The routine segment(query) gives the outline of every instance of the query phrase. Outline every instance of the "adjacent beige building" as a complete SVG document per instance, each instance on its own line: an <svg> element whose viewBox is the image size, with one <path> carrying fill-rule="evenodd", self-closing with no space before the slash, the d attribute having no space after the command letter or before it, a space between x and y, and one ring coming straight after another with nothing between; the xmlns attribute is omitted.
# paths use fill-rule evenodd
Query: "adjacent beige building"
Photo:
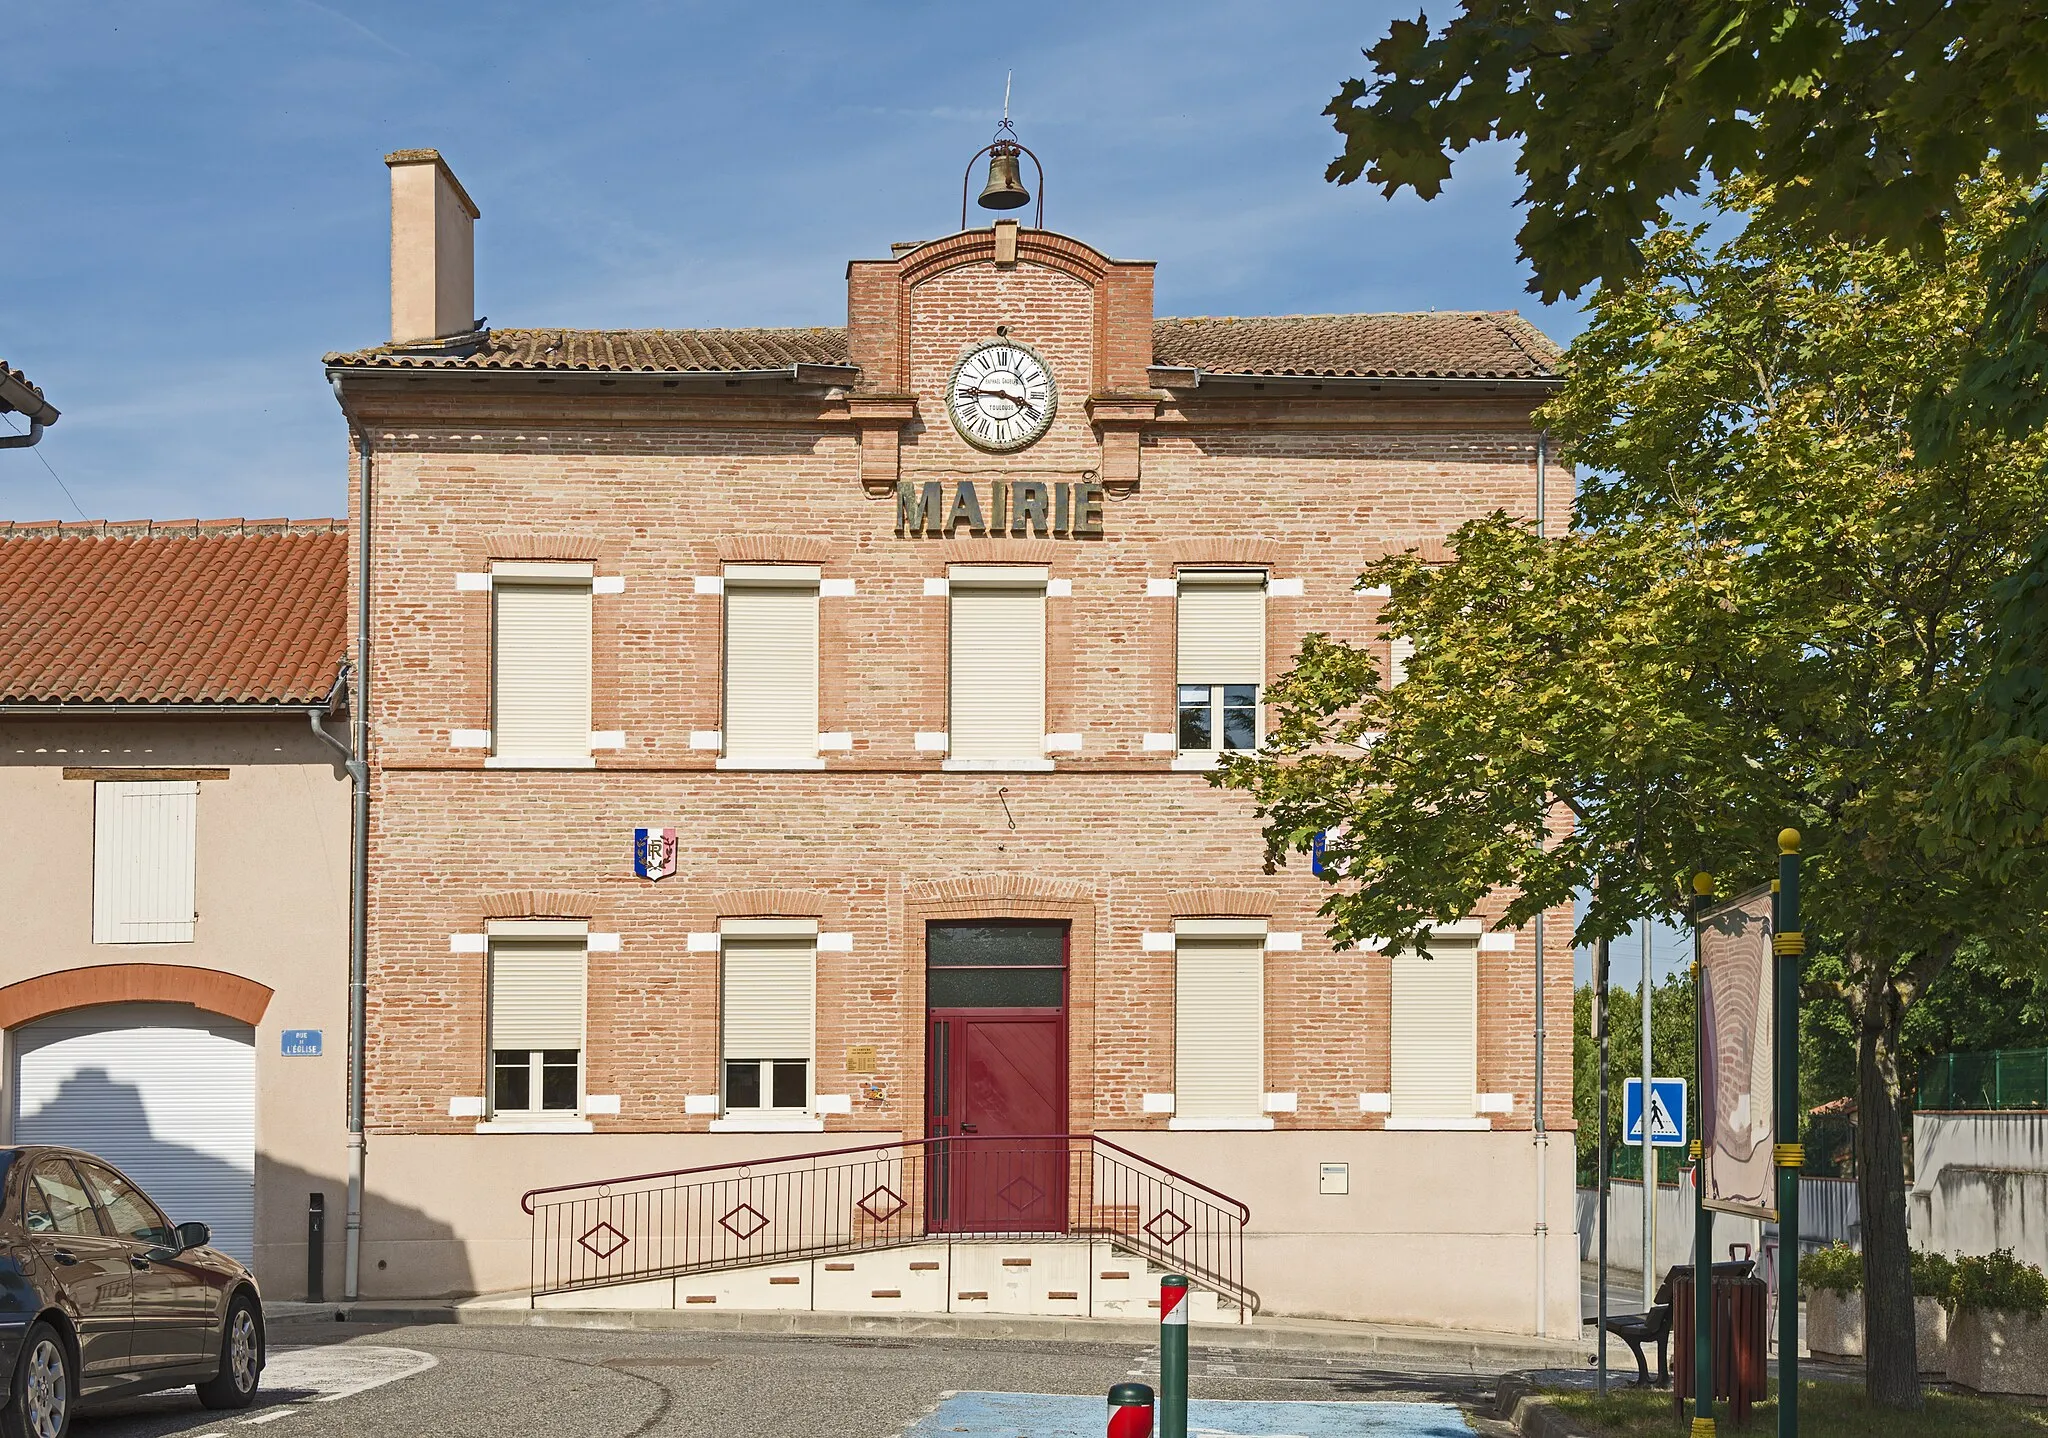
<svg viewBox="0 0 2048 1438"><path fill-rule="evenodd" d="M323 1207L325 1294L338 1295L346 1176L349 792L339 753L316 732L343 700L346 540L333 521L0 525L0 805L9 837L0 865L1 1125L12 1142L62 1142L100 1153L135 1177L179 1220L208 1221L218 1246L253 1264L268 1298L300 1298L308 1291L308 1207Z"/></svg>

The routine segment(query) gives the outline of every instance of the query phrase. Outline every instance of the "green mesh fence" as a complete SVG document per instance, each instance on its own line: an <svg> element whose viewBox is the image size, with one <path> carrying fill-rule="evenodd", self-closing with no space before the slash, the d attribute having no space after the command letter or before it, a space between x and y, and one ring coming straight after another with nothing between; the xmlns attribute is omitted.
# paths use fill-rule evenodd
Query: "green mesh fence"
<svg viewBox="0 0 2048 1438"><path fill-rule="evenodd" d="M1916 1107L1923 1110L1984 1110L2048 1108L2048 1048L1943 1055L1930 1063L1923 1074Z"/></svg>

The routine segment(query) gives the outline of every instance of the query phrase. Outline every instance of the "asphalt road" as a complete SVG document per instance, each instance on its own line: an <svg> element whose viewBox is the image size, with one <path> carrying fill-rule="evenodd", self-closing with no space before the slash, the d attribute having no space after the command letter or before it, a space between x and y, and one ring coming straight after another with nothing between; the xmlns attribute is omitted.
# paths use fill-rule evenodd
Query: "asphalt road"
<svg viewBox="0 0 2048 1438"><path fill-rule="evenodd" d="M967 1391L1100 1395L1126 1377L1157 1384L1156 1349L1135 1345L1006 1342L960 1339L802 1338L441 1325L393 1328L305 1321L272 1324L272 1365L257 1409L225 1416L201 1409L189 1390L124 1403L78 1419L75 1438L401 1438L638 1438L638 1434L746 1438L828 1434L840 1438L895 1438L933 1409L944 1393ZM1354 1360L1256 1350L1197 1351L1190 1384L1194 1398L1450 1402L1490 1392L1490 1380L1361 1369Z"/></svg>

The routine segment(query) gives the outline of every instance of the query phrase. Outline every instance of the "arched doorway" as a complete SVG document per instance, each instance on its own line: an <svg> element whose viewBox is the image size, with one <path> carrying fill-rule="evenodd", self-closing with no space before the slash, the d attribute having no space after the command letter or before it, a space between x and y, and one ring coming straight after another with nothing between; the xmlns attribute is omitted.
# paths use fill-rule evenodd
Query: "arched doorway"
<svg viewBox="0 0 2048 1438"><path fill-rule="evenodd" d="M116 1003L66 1010L14 1028L10 1080L13 1142L67 1145L104 1157L142 1185L176 1221L201 1220L212 1226L214 1245L247 1263L252 1259L254 1228L255 1032L249 1024L181 1003Z"/></svg>

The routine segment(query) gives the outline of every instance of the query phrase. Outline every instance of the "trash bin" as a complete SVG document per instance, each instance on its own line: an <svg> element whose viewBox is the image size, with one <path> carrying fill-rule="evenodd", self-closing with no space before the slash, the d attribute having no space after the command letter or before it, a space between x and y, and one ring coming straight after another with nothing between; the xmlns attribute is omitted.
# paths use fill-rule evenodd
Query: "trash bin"
<svg viewBox="0 0 2048 1438"><path fill-rule="evenodd" d="M1754 1265L1746 1262L1713 1264L1713 1399L1729 1404L1734 1423L1747 1423L1750 1406L1767 1395L1768 1283L1749 1275ZM1694 1394L1695 1304L1692 1266L1673 1267L1669 1277L1673 1315L1673 1399L1679 1413Z"/></svg>

